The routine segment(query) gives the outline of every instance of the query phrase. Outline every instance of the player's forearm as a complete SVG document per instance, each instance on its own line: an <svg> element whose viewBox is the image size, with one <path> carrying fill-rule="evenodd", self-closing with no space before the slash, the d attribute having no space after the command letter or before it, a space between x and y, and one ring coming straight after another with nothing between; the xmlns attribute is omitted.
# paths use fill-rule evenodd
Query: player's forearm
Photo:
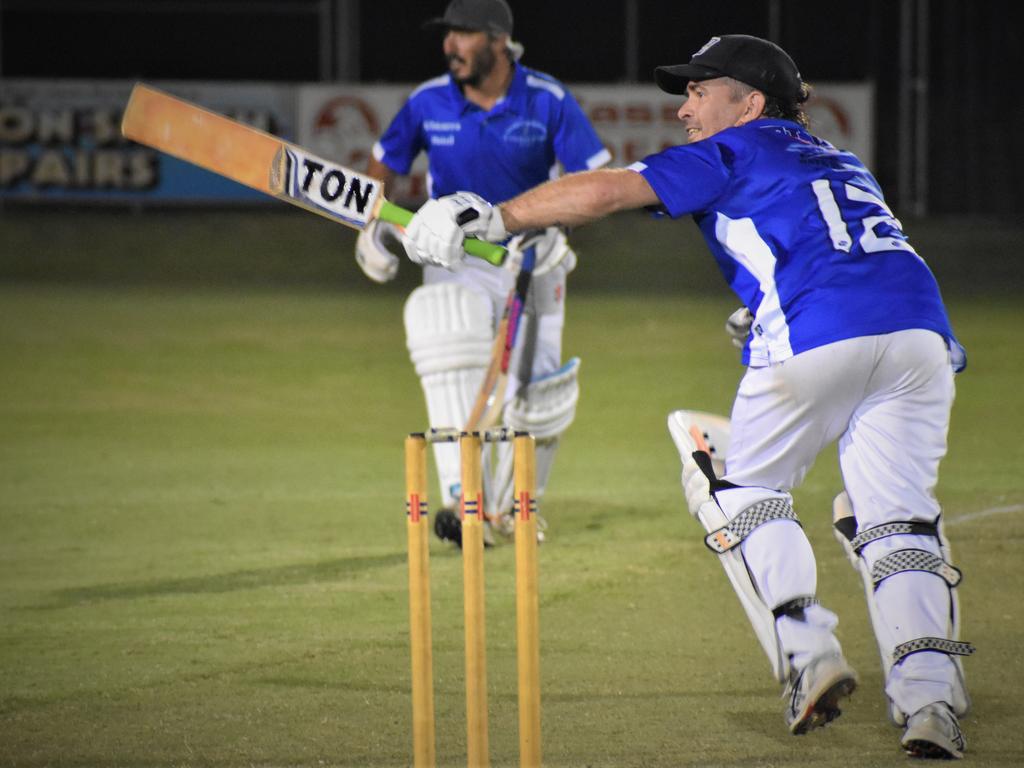
<svg viewBox="0 0 1024 768"><path fill-rule="evenodd" d="M651 188L639 173L625 169L601 169L566 176L541 185L502 204L500 208L506 229L511 233L542 228L553 225L574 226L593 221L617 211L657 204L658 199Z"/></svg>
<svg viewBox="0 0 1024 768"><path fill-rule="evenodd" d="M386 190L392 187L397 175L389 166L371 157L367 165L367 175L372 176L380 180Z"/></svg>

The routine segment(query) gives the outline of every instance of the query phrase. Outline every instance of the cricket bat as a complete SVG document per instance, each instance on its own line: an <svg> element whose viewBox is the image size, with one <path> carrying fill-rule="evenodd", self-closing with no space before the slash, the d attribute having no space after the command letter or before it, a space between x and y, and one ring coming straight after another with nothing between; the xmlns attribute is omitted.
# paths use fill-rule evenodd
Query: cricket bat
<svg viewBox="0 0 1024 768"><path fill-rule="evenodd" d="M350 227L362 230L374 217L406 227L414 213L385 200L382 181L320 157L282 139L138 82L133 88L122 121L122 132L125 137L224 176L237 182ZM467 253L497 265L503 264L506 252L501 246L468 237L464 246Z"/></svg>

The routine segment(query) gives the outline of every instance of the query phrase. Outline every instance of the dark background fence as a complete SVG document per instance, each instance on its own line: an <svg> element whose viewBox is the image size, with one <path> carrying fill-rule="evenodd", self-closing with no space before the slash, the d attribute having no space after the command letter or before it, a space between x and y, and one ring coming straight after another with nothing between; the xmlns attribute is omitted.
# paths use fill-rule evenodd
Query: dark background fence
<svg viewBox="0 0 1024 768"><path fill-rule="evenodd" d="M1024 172L1024 144L1016 138L1024 119L1024 103L1013 95L1024 64L1024 32L1010 21L1020 3L1009 0L839 0L718 0L714 3L667 0L513 0L517 38L527 46L526 62L569 82L647 82L655 65L685 60L713 33L743 32L772 38L792 53L808 81L867 80L876 85L876 171L889 196L905 214L969 214L1020 217L1024 210L1024 193L1018 180ZM445 0L94 0L0 0L0 77L402 82L420 81L441 70L438 37L420 30L423 20L443 12Z"/></svg>

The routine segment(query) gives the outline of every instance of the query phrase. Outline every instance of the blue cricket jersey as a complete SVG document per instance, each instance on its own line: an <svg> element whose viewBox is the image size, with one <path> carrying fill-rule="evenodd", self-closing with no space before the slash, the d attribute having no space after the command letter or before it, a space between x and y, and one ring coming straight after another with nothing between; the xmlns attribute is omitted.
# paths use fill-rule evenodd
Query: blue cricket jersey
<svg viewBox="0 0 1024 768"><path fill-rule="evenodd" d="M884 201L877 181L854 154L839 150L789 120L759 119L691 144L669 148L629 167L644 176L671 217L692 214L731 288L754 314L752 333L744 352L743 363L756 367L778 362L803 351L844 339L912 329L931 329L946 338L957 370L965 366L964 352L955 339L934 276L906 239L900 225Z"/></svg>
<svg viewBox="0 0 1024 768"><path fill-rule="evenodd" d="M427 150L429 163L428 189L432 198L461 191L471 191L494 203L505 201L555 176L558 162L569 172L592 169L607 163L610 156L573 96L559 80L517 64L507 94L489 112L468 101L449 74L422 83L410 96L373 148L373 156L397 173L406 175L419 151Z"/></svg>

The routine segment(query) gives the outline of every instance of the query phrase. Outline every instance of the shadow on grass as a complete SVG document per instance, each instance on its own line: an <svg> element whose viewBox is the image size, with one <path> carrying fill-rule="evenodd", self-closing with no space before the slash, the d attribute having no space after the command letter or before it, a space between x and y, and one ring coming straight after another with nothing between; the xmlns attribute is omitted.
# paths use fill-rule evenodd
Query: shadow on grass
<svg viewBox="0 0 1024 768"><path fill-rule="evenodd" d="M31 607L26 610L46 610L59 609L93 602L111 600L129 600L157 596L225 593L260 588L330 582L352 577L370 570L398 566L405 562L407 555L403 552L369 556L361 556L261 569L250 569L220 574L178 579L108 584L58 590L52 594L52 601Z"/></svg>

